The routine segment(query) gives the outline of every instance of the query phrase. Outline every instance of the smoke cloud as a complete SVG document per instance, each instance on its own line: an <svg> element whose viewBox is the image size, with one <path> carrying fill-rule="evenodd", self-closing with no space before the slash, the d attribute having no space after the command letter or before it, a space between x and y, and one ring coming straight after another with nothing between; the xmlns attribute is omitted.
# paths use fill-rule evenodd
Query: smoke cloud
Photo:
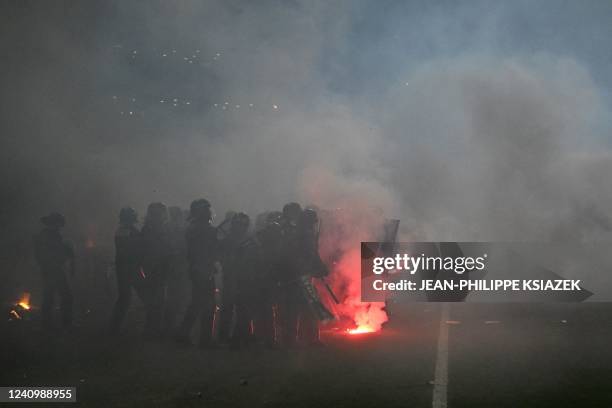
<svg viewBox="0 0 612 408"><path fill-rule="evenodd" d="M520 3L504 6L400 4L393 2L290 2L188 1L176 2L62 2L63 7L26 1L4 7L8 34L0 40L9 57L4 77L2 173L4 241L29 239L41 215L53 209L67 213L70 234L77 240L92 234L109 243L118 208L130 204L142 211L151 200L186 207L193 198L208 197L219 215L230 209L258 213L294 200L324 208L367 208L402 220L401 238L425 240L564 240L582 242L609 240L612 187L605 181L612 168L609 142L608 71L583 44L600 45L596 31L611 26L599 20L604 4L578 11L555 3L561 20L587 13L592 25L579 24L574 38L546 12L547 7ZM558 36L541 30L560 26Z"/></svg>

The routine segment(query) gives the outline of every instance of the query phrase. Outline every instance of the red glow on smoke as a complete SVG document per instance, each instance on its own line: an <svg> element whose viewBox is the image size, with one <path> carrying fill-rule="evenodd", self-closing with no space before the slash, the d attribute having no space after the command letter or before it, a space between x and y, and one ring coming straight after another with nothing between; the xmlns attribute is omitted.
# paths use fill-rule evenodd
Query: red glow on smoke
<svg viewBox="0 0 612 408"><path fill-rule="evenodd" d="M345 333L352 334L359 334L377 332L388 319L383 302L361 302L361 263L360 242L375 240L384 220L380 214L372 211L336 210L324 217L321 231L320 244L321 257L331 265L331 271L328 281L334 292L340 301L338 305L329 305L334 313L342 320L348 321L349 326Z"/></svg>
<svg viewBox="0 0 612 408"><path fill-rule="evenodd" d="M352 329L356 333L372 332L379 331L388 319L387 315L384 309L385 304L381 302L361 302L361 275L360 271L361 265L360 252L359 247L349 251L343 255L339 262L337 262L332 273L332 288L337 288L342 290L343 298L342 303L336 308L339 315L345 317L349 317L354 323L356 327Z"/></svg>

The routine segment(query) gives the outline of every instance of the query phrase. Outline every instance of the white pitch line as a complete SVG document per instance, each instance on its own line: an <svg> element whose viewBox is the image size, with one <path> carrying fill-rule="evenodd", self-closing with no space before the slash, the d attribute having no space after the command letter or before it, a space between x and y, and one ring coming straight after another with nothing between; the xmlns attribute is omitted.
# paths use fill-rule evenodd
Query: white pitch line
<svg viewBox="0 0 612 408"><path fill-rule="evenodd" d="M436 359L434 379L434 383L432 403L432 408L447 408L447 396L448 374L448 356L449 352L448 341L448 326L447 322L449 318L449 303L445 303L441 305L441 312Z"/></svg>

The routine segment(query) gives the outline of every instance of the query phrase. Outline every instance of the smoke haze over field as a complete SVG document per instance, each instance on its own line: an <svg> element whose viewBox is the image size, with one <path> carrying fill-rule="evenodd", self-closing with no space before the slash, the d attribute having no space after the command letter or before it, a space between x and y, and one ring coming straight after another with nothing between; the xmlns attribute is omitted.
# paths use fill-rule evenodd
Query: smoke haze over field
<svg viewBox="0 0 612 408"><path fill-rule="evenodd" d="M0 366L11 388L58 385L71 387L74 399L88 406L309 406L602 406L612 398L612 307L612 0L0 0L0 311ZM252 226L264 226L267 214L292 201L319 209L312 230L282 222L246 241L225 223L215 232L195 219L187 231L175 207L168 228L153 218L142 232L147 205L157 202L186 209L200 197L211 201L216 227L230 211L248 213ZM370 256L398 260L404 255L439 264L414 271L410 283L433 285L487 280L580 280L581 291L446 291L400 290L408 275L388 267L382 275L372 273ZM66 216L62 246L56 233L41 232L41 217L56 211ZM137 230L118 224L120 210L128 205L138 210ZM417 245L360 245L392 236ZM467 257L487 259L482 270L469 270ZM462 274L443 267L449 263L467 267ZM369 297L384 282L398 285ZM299 221L314 221L312 212Z"/></svg>
<svg viewBox="0 0 612 408"><path fill-rule="evenodd" d="M55 208L65 213L77 236L92 228L107 240L119 208L129 203L142 211L148 202L157 200L186 207L192 198L203 196L211 199L219 215L232 208L253 214L296 200L328 208L367 204L403 221L403 237L424 240L608 240L612 189L605 181L612 168L610 156L609 88L612 59L608 52L611 10L608 2L592 2L582 6L552 2L462 2L284 2L192 1L170 2L6 2L3 13L8 33L1 40L7 62L4 75L2 173L5 235L31 235L39 216Z"/></svg>

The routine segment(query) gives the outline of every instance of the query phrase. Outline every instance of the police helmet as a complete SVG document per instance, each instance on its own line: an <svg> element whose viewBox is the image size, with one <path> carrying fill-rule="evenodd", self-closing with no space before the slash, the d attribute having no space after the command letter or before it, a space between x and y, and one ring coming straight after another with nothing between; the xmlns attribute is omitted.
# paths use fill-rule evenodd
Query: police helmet
<svg viewBox="0 0 612 408"><path fill-rule="evenodd" d="M57 228L64 227L65 225L65 217L61 214L57 212L53 212L43 217L42 216L40 220L42 224L48 227Z"/></svg>
<svg viewBox="0 0 612 408"><path fill-rule="evenodd" d="M131 225L136 223L138 218L137 213L135 209L131 207L125 207L120 210L119 217L120 224L127 225Z"/></svg>

